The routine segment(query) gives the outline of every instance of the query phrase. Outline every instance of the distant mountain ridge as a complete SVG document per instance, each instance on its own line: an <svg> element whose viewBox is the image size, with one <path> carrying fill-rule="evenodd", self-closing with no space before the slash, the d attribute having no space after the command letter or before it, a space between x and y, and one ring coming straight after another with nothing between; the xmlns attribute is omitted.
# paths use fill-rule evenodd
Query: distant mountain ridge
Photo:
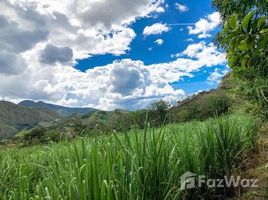
<svg viewBox="0 0 268 200"><path fill-rule="evenodd" d="M56 112L50 109L46 108L30 108L12 103L13 102L4 101L0 101L0 139L7 138L12 138L18 131L31 128L41 123L49 123L61 118L61 116Z"/></svg>
<svg viewBox="0 0 268 200"><path fill-rule="evenodd" d="M46 103L42 101L35 102L30 100L25 100L17 104L23 106L30 108L39 108L39 109L43 108L52 110L56 112L61 116L64 117L68 117L75 114L82 115L84 115L93 112L98 111L97 109L85 107L86 108L74 108L68 107L52 104Z"/></svg>
<svg viewBox="0 0 268 200"><path fill-rule="evenodd" d="M0 101L0 140L3 139L13 138L19 132L23 130L27 130L39 125L43 126L44 125L48 125L57 121L62 118L69 117L73 115L77 115L81 116L83 115L92 113L99 110L91 108L74 108L66 107L58 105L51 104L40 101L36 102L28 100L26 100L16 104L11 102L5 101Z"/></svg>

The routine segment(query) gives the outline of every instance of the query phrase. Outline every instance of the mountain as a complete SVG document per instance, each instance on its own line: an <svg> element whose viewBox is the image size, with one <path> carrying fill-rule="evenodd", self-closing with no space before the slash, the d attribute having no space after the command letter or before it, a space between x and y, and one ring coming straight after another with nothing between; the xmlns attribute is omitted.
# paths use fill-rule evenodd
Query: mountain
<svg viewBox="0 0 268 200"><path fill-rule="evenodd" d="M84 115L93 112L97 111L96 109L90 108L76 108L66 107L58 105L51 104L40 101L36 102L28 100L26 100L21 102L17 105L24 106L30 108L48 109L52 110L56 112L63 117L68 117L72 115Z"/></svg>
<svg viewBox="0 0 268 200"><path fill-rule="evenodd" d="M19 105L6 101L0 101L0 139L7 138L12 138L18 131L31 128L41 123L50 123L62 117L56 112L52 110L45 108L31 108Z"/></svg>

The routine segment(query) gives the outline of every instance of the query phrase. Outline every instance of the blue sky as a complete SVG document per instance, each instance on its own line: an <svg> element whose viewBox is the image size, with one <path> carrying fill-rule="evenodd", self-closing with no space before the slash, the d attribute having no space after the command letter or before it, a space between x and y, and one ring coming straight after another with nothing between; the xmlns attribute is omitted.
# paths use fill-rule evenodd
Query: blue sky
<svg viewBox="0 0 268 200"><path fill-rule="evenodd" d="M157 16L148 18L142 18L130 25L137 35L132 42L130 46L131 50L126 53L126 54L118 56L114 56L110 54L102 55L98 55L87 59L79 60L75 67L83 71L96 66L102 66L108 64L117 59L130 58L134 60L142 60L146 65L164 62L172 61L171 55L182 51L191 43L186 40L192 38L194 43L201 41L203 39L198 39L197 35L188 35L187 25L175 25L181 23L195 23L200 19L215 11L212 7L211 0L203 0L201 4L196 2L195 0L181 1L168 0L164 2L169 6L166 8L164 13L157 14ZM158 35L144 36L143 31L146 26L154 24L155 23L163 23L169 25L171 29L169 32ZM181 12L176 9L175 3L179 1L182 5L186 5L189 10L186 12ZM163 45L159 46L153 42L158 39L162 39L165 41ZM219 29L218 28L211 32L213 36L216 34ZM205 41L212 41L214 37L210 38L206 38ZM147 50L152 47L152 50Z"/></svg>
<svg viewBox="0 0 268 200"><path fill-rule="evenodd" d="M133 60L139 60L143 61L145 65L170 62L177 59L171 56L186 49L189 44L197 43L201 41L209 42L213 42L214 37L220 29L220 25L209 33L213 36L212 37L199 39L197 35L189 35L188 24L195 24L200 18L204 18L215 11L211 4L211 0L203 0L201 4L193 0L189 1L186 0L180 1L169 0L165 2L165 12L158 14L154 17L139 19L130 26L137 35L131 43L130 48L131 50L122 55L116 56L111 54L97 55L86 59L78 60L75 66L79 70L84 71L97 66L103 66L109 64L118 59L125 59L129 58ZM205 68L203 68L199 71L192 73L195 75L191 78L186 77L181 81L177 81L170 83L172 87L179 89L183 89L188 95L202 90L208 90L217 87L218 83L217 81L210 83L207 80L210 75L214 72L216 68L222 71L226 70L226 64ZM172 29L168 32L157 35L144 36L143 31L145 27L155 23L163 23L168 25ZM179 11L176 7L176 2L187 7L187 11L183 12ZM165 42L161 45L154 43L157 39L161 39ZM193 39L190 41L186 41L189 39Z"/></svg>
<svg viewBox="0 0 268 200"><path fill-rule="evenodd" d="M153 102L163 99L173 104L197 92L217 87L221 78L228 70L225 60L225 54L213 44L213 39L222 26L219 13L213 9L210 0L199 2L192 0L138 0L134 1L124 0L95 0L81 1L67 0L63 3L59 0L45 0L41 2L37 0L29 2L22 0L13 1L9 0L2 0L0 4L1 11L0 18L0 43L2 47L0 51L0 79L4 81L0 85L0 99L18 102L25 99L40 100L72 107L92 107L107 110L120 109L134 110L149 107Z"/></svg>

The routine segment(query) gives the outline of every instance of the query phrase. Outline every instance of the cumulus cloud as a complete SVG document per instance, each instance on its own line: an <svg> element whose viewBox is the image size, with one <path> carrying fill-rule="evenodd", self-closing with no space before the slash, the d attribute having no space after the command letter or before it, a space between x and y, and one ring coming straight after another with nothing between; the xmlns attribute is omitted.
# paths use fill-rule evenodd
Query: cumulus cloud
<svg viewBox="0 0 268 200"><path fill-rule="evenodd" d="M149 75L149 71L144 68L142 62L134 62L130 60L123 60L119 62L113 62L114 66L112 70L109 78L111 82L111 91L125 96L128 95L132 94L134 90L141 89L145 89L143 88L150 84L150 82L148 79Z"/></svg>
<svg viewBox="0 0 268 200"><path fill-rule="evenodd" d="M150 66L156 70L152 70L152 74L157 77L161 77L170 81L171 82L179 81L178 77L187 76L192 76L191 73L197 70L199 70L203 67L208 67L220 65L225 64L226 60L225 59L225 53L218 51L216 47L211 43L207 44L202 42L201 47L195 48L191 47L195 45L199 46L201 44L192 44L188 46L185 51L181 52L182 53L172 54L174 59L176 56L176 60L169 63L162 63ZM195 49L190 53L189 49Z"/></svg>
<svg viewBox="0 0 268 200"><path fill-rule="evenodd" d="M164 43L164 40L162 39L157 39L154 43L160 46Z"/></svg>
<svg viewBox="0 0 268 200"><path fill-rule="evenodd" d="M146 36L151 35L162 34L164 32L168 32L170 29L166 24L156 23L150 26L146 26L143 31L143 34Z"/></svg>
<svg viewBox="0 0 268 200"><path fill-rule="evenodd" d="M163 0L150 1L152 0L137 0L133 1L125 0L94 1L89 1L79 0L77 1L70 1L70 4L67 6L71 6L71 9L78 19L79 19L88 26L103 26L109 29L111 28L113 24L127 24L131 22L135 21L136 17L144 17L149 15L152 11L159 12L163 12L160 6Z"/></svg>
<svg viewBox="0 0 268 200"><path fill-rule="evenodd" d="M48 42L53 45L59 47L65 47L68 43L68 47L72 49L74 59L81 59L89 57L93 55L104 54L108 53L116 55L120 55L125 53L130 49L129 46L136 35L133 29L127 27L138 18L145 17L149 17L154 13L163 12L163 0L148 0L126 1L115 0L107 1L84 1L80 0L76 1L71 0L67 0L63 3L59 0L48 0L44 1L32 0L31 1L21 0L14 1L8 0L4 0L0 2L0 25L1 29L0 38L0 43L1 47L8 51L16 53L22 53L35 47L35 45L41 42Z"/></svg>
<svg viewBox="0 0 268 200"><path fill-rule="evenodd" d="M162 7L158 7L156 10L157 13L164 13L165 11L166 10Z"/></svg>
<svg viewBox="0 0 268 200"><path fill-rule="evenodd" d="M221 18L219 12L215 12L209 15L205 18L201 18L198 22L195 23L194 27L190 26L188 27L189 31L189 34L197 34L198 36L198 38L204 38L211 37L211 34L210 36L209 32L214 30L215 28L219 26L221 22Z"/></svg>
<svg viewBox="0 0 268 200"><path fill-rule="evenodd" d="M187 12L189 10L187 6L182 4L176 3L175 4L176 9L180 11L181 12Z"/></svg>
<svg viewBox="0 0 268 200"><path fill-rule="evenodd" d="M205 62L207 66L209 66L218 65L215 63L224 63L226 55L217 49L217 47L212 43L208 43L208 44L202 41L201 42L193 44L190 44L182 53L182 54L191 58L200 60L201 62Z"/></svg>
<svg viewBox="0 0 268 200"><path fill-rule="evenodd" d="M41 41L43 41L47 39L49 32L46 30L33 30L29 31L25 28L19 26L15 21L10 20L6 19L9 17L3 16L0 15L0 26L1 30L0 35L0 44L1 48L7 51L16 53L20 53L30 49L37 43Z"/></svg>
<svg viewBox="0 0 268 200"><path fill-rule="evenodd" d="M202 41L201 42L189 45L183 52L183 54L187 56L192 58L197 57L197 54L201 52L202 52L202 50L206 47L206 43ZM216 51L216 48L215 49Z"/></svg>
<svg viewBox="0 0 268 200"><path fill-rule="evenodd" d="M107 54L119 55L128 52L130 43L136 35L130 24L138 18L147 17L158 12L162 12L163 0L141 0L133 1L123 0L99 1L67 0L63 3L59 0L48 0L44 1L34 0L1 0L0 5L0 43L1 47L0 54L0 92L1 96L12 100L25 99L41 100L71 106L89 106L107 110L111 110L116 108L131 109L143 108L160 99L164 99L172 103L184 98L186 94L182 90L173 88L170 83L180 80L183 76L191 77L193 72L205 66L215 66L225 62L224 55L211 44L202 43L200 48L194 49L187 48L184 52L179 52L178 57L173 62L149 65L145 65L142 61L135 61L128 59L116 61L104 66L98 66L85 72L78 71L69 64L77 59L81 59L96 55ZM145 35L156 34L169 31L169 27L160 23L145 28ZM48 68L44 63L53 66ZM98 9L92 9L93 5Z"/></svg>
<svg viewBox="0 0 268 200"><path fill-rule="evenodd" d="M48 43L42 52L40 56L40 62L46 64L54 64L57 62L64 63L62 64L72 61L73 55L73 50L68 47L57 47L53 45L49 44Z"/></svg>
<svg viewBox="0 0 268 200"><path fill-rule="evenodd" d="M0 50L0 73L2 73L6 75L15 74L21 73L25 68L25 63L23 58L12 53L6 51Z"/></svg>
<svg viewBox="0 0 268 200"><path fill-rule="evenodd" d="M224 76L229 72L229 68L227 66L226 69L222 70L221 70L217 68L215 68L214 73L213 71L207 79L207 83L211 85L215 84L219 84L223 76Z"/></svg>
<svg viewBox="0 0 268 200"><path fill-rule="evenodd" d="M133 110L146 107L156 100L164 99L172 103L184 98L186 95L183 90L173 88L170 83L181 80L185 76L192 77L193 72L199 70L203 67L217 66L225 63L225 55L217 51L215 47L211 44L202 43L200 48L194 48L193 53L189 53L190 48L180 53L180 57L171 62L158 64L146 65L141 61L134 61L129 59L119 60L107 65L96 67L85 72L80 71L71 67L66 67L60 63L52 68L43 67L38 61L34 50L24 55L27 64L32 63L25 71L15 76L10 76L0 75L1 83L0 94L15 99L21 98L26 99L43 100L70 106L90 106L107 110L111 110L116 108L131 109ZM44 48L40 46L41 51Z"/></svg>

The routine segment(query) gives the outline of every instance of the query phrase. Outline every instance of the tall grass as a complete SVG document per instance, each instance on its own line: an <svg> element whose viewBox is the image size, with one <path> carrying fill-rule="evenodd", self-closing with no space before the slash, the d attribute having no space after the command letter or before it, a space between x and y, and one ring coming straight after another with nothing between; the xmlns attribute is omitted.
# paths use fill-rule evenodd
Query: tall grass
<svg viewBox="0 0 268 200"><path fill-rule="evenodd" d="M20 149L14 149L0 152L0 199L5 200L10 199L26 200L35 199L54 199L87 200L91 199L98 200L113 200L144 199L148 200L167 199L187 199L212 198L216 191L208 188L202 188L184 191L180 191L180 176L187 171L216 178L232 174L233 170L240 167L247 155L246 153L254 148L256 135L254 120L249 117L235 116L231 116L202 122L195 122L179 125L169 125L159 129L148 128L142 131L136 130L106 137L99 137L79 139L73 142L63 142L58 144Z"/></svg>

